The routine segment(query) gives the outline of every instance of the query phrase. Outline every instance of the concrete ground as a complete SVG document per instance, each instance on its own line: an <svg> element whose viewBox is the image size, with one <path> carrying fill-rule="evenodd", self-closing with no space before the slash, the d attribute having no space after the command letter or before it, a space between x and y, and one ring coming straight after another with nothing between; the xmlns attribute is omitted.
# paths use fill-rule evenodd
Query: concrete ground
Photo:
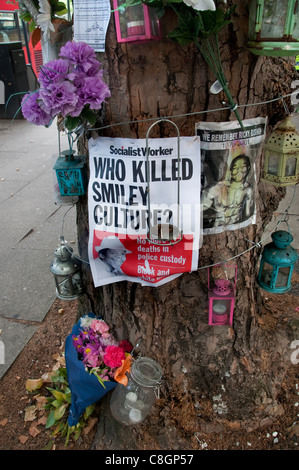
<svg viewBox="0 0 299 470"><path fill-rule="evenodd" d="M76 218L76 209L69 204L57 204L59 200L55 190L53 166L58 156L58 136L55 122L48 128L33 125L24 120L19 119L14 121L0 120L0 278L0 377L2 377L37 329L38 325L44 318L55 300L55 287L54 278L49 268L56 248L60 243L63 222L63 235L76 252L76 243L71 243L77 240ZM66 142L62 139L62 150L67 148Z"/></svg>
<svg viewBox="0 0 299 470"><path fill-rule="evenodd" d="M33 125L24 120L0 120L0 287L0 378L2 377L30 339L48 312L55 299L55 289L54 278L50 271L50 264L54 257L54 250L60 243L60 236L64 234L65 240L73 247L75 254L77 246L76 208L57 199L57 193L54 189L54 174L53 167L58 155L58 137L55 123L49 128ZM289 224L294 240L292 246L299 250L299 233L297 229L299 221L299 190L296 191L296 186L289 186L286 197L282 202L266 230L271 231L289 205ZM62 137L61 150L67 149L67 142ZM281 224L280 229L286 229L286 224ZM265 243L272 241L270 236Z"/></svg>

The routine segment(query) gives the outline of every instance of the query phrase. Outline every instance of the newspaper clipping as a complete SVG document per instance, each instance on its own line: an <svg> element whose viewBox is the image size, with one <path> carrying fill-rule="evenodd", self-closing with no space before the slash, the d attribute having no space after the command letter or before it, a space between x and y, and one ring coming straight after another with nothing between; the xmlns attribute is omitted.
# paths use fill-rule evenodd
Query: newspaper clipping
<svg viewBox="0 0 299 470"><path fill-rule="evenodd" d="M201 137L202 187L201 200L203 208L203 234L212 234L243 228L255 222L256 209L255 200L255 163L262 148L262 144L265 138L267 118L256 118L243 121L244 129L243 131L237 122L217 123L202 123L196 124L196 135Z"/></svg>
<svg viewBox="0 0 299 470"><path fill-rule="evenodd" d="M132 139L101 137L89 139L90 174L88 196L89 222L89 259L95 287L124 280L141 283L143 285L158 286L170 281L183 273L196 270L198 266L198 251L201 243L200 188L201 174L200 137L180 137L180 147L176 138L149 139L147 145L145 139Z"/></svg>

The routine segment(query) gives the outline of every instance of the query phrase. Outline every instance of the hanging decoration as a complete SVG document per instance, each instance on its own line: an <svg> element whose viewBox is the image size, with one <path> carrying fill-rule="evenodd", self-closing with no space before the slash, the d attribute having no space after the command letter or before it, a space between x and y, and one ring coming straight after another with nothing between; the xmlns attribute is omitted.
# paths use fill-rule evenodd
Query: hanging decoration
<svg viewBox="0 0 299 470"><path fill-rule="evenodd" d="M297 184L299 181L299 135L292 120L292 116L288 116L284 121L280 123L274 131L269 137L265 144L264 149L265 150L264 165L262 180L275 186L287 186Z"/></svg>
<svg viewBox="0 0 299 470"><path fill-rule="evenodd" d="M89 260L95 287L126 280L149 286L159 286L176 278L184 272L196 271L198 264L198 252L201 245L201 220L198 216L200 209L200 138L196 136L180 138L180 169L178 165L178 137L162 138L138 139L99 137L89 139L89 165L90 173L88 191L89 229ZM183 234L180 243L173 243L174 228L180 220L180 230ZM151 230L151 241L148 241L149 224L154 228L158 228L155 239ZM179 179L180 185L180 203L178 208L176 190ZM150 182L150 209L148 205L148 182ZM147 152L149 157L149 175L147 175ZM167 232L159 233L159 227ZM181 233L174 237L180 240Z"/></svg>
<svg viewBox="0 0 299 470"><path fill-rule="evenodd" d="M118 422L127 426L134 425L141 423L149 414L155 401L159 396L159 387L162 376L162 368L156 361L148 357L139 357L132 363L126 386L122 384L118 384L111 395L110 403L110 407L112 415Z"/></svg>
<svg viewBox="0 0 299 470"><path fill-rule="evenodd" d="M74 40L79 42L82 41L88 44L97 52L105 52L106 36L111 16L111 7L110 0L75 0L73 4L74 32Z"/></svg>
<svg viewBox="0 0 299 470"><path fill-rule="evenodd" d="M150 8L144 4L132 2L127 2L120 0L113 0L115 24L116 26L117 39L119 43L130 42L147 42L153 40L158 40L162 38L161 33L160 24L156 9Z"/></svg>
<svg viewBox="0 0 299 470"><path fill-rule="evenodd" d="M180 143L180 133L176 124L167 119L162 119L151 125L146 134L146 164L147 196L148 214L152 214L152 205L157 207L166 201L161 201L161 191L158 191L158 199L156 195L156 200L152 201L152 195L150 179L152 162L150 159L150 155L149 136L151 131L156 124L163 122L171 123L175 127L177 134L177 161L176 166L177 170L176 183L174 180L174 186L176 186L176 192L174 189L170 191L170 194L176 194L176 199L169 201L169 205L176 208L175 225L166 222L171 218L166 219L165 223L160 223L153 225L153 222L149 216L148 223L149 228L148 232L147 241L151 243L159 245L163 241L163 246L172 245L181 241L183 237L183 233L180 227L181 223L180 219L181 215L180 187L181 183L181 166ZM176 162L172 161L172 166Z"/></svg>
<svg viewBox="0 0 299 470"><path fill-rule="evenodd" d="M237 265L228 265L224 263L222 264L208 269L208 287L209 309L209 325L233 325L233 314L235 303L236 295ZM211 277L213 278L213 282L211 282Z"/></svg>
<svg viewBox="0 0 299 470"><path fill-rule="evenodd" d="M70 246L66 245L63 239L61 239L61 244L55 251L55 257L50 268L55 280L57 297L63 300L77 300L83 293L83 284L81 270L81 261L74 256L73 255L73 250Z"/></svg>
<svg viewBox="0 0 299 470"><path fill-rule="evenodd" d="M289 231L280 230L274 232L272 235L272 242L266 245L263 250L258 278L258 285L265 290L274 293L285 293L291 289L291 278L295 263L298 259L298 255L295 249L290 245L293 240L293 237Z"/></svg>
<svg viewBox="0 0 299 470"><path fill-rule="evenodd" d="M255 118L242 121L246 129L241 130L236 121L223 123L203 122L196 124L196 133L201 137L201 156L203 169L202 174L202 195L201 199L203 211L203 228L204 234L211 234L243 228L255 222L256 216L255 163L262 148L265 137L267 118Z"/></svg>
<svg viewBox="0 0 299 470"><path fill-rule="evenodd" d="M88 125L95 125L97 118L97 111L101 109L106 99L110 97L110 91L103 79L103 71L93 48L82 42L69 41L61 49L59 54L60 59L54 60L42 66L39 77L39 87L35 92L25 94L22 100L22 112L25 119L36 125L50 126L56 116L63 121L64 128L68 131L77 131L86 129Z"/></svg>
<svg viewBox="0 0 299 470"><path fill-rule="evenodd" d="M248 49L253 53L258 55L273 56L296 56L299 52L299 5L297 0L253 0L250 2L249 23L249 32Z"/></svg>
<svg viewBox="0 0 299 470"><path fill-rule="evenodd" d="M72 133L68 131L67 135L69 143L69 149L64 151L60 151L59 156L54 166L54 170L55 170L61 197L80 196L84 195L85 187L87 183L86 168L86 155L75 155L75 150L73 150L73 141ZM60 132L58 132L59 138L59 151L60 149Z"/></svg>

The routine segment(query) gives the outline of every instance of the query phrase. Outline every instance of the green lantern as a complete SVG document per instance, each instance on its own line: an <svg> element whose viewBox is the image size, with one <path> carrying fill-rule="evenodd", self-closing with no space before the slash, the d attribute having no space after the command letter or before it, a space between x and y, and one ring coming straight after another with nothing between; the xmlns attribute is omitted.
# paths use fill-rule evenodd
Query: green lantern
<svg viewBox="0 0 299 470"><path fill-rule="evenodd" d="M292 121L292 117L288 116L273 132L268 139L264 147L265 153L264 169L263 172L262 180L275 186L284 186L293 185L299 182L299 135Z"/></svg>
<svg viewBox="0 0 299 470"><path fill-rule="evenodd" d="M296 56L299 52L299 2L296 0L252 0L250 4L249 21L249 38L247 47L253 53L258 55L273 56Z"/></svg>
<svg viewBox="0 0 299 470"><path fill-rule="evenodd" d="M66 150L61 153L56 162L54 168L56 172L57 179L61 196L82 196L84 193L86 182L86 171L85 164L86 156L84 155L78 156L74 155L74 151Z"/></svg>
<svg viewBox="0 0 299 470"><path fill-rule="evenodd" d="M289 231L280 230L273 233L272 236L272 242L265 246L262 255L258 279L258 285L266 291L276 293L283 293L288 292L291 288L291 279L295 263L298 259L298 255L295 249L289 244L293 241L293 237Z"/></svg>

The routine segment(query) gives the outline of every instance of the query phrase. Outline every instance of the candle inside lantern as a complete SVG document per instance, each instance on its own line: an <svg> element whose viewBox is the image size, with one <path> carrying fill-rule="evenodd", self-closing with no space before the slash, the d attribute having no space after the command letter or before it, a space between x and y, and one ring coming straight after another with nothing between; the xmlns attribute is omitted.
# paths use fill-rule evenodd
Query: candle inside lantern
<svg viewBox="0 0 299 470"><path fill-rule="evenodd" d="M215 300L214 299L212 312L213 316L213 323L218 324L222 325L227 324L228 320L227 314L228 312L228 306L226 300L219 300Z"/></svg>
<svg viewBox="0 0 299 470"><path fill-rule="evenodd" d="M144 21L132 21L127 23L127 32L128 36L132 36L143 35L145 34L145 28Z"/></svg>

